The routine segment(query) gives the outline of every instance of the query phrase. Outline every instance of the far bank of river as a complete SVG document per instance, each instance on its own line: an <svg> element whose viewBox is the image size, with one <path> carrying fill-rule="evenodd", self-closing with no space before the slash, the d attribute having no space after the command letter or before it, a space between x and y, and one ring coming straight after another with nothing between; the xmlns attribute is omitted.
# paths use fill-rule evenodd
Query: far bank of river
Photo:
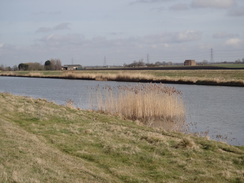
<svg viewBox="0 0 244 183"><path fill-rule="evenodd" d="M198 85L221 86L225 86L244 87L244 70L239 69L237 70L93 70L71 71L12 71L14 72L8 71L0 72L0 76L25 77L41 78L64 79L94 80L99 81L109 81L132 82L147 82L160 83L179 84Z"/></svg>
<svg viewBox="0 0 244 183"><path fill-rule="evenodd" d="M191 132L206 132L211 138L216 139L221 138L221 140L225 140L229 143L235 145L244 145L244 136L243 132L244 128L243 114L244 106L244 99L243 94L244 88L240 87L229 87L186 85L179 85L176 84L170 85L183 92L183 98L187 112L187 120ZM94 88L98 85L105 86L133 85L137 83L121 82L113 82L86 80L41 79L33 78L7 77L0 77L0 92L7 92L19 95L23 95L38 98L45 98L51 101L53 101L59 104L65 104L68 100L72 100L76 106L84 109L88 109L89 97L92 88Z"/></svg>

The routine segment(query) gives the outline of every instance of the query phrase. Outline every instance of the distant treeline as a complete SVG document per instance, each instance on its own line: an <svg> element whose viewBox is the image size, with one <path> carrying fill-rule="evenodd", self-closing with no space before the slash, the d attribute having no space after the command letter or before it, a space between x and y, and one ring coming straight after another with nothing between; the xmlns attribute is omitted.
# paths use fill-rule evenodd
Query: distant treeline
<svg viewBox="0 0 244 183"><path fill-rule="evenodd" d="M12 67L5 67L2 65L0 66L0 70L9 71L15 71L20 70L20 71L37 70L61 70L62 68L62 64L60 60L61 59L52 59L45 61L44 65L40 63L36 62L20 63L17 67L16 65L11 68Z"/></svg>
<svg viewBox="0 0 244 183"><path fill-rule="evenodd" d="M22 63L21 62L18 66L18 70L61 70L62 66L62 64L60 60L58 59L52 59L45 61L44 65L41 64L36 62Z"/></svg>
<svg viewBox="0 0 244 183"><path fill-rule="evenodd" d="M164 61L162 62L158 61L153 63L145 63L142 58L141 60L132 62L133 63L128 64L124 64L124 67L133 67L131 68L140 67L154 67L171 66L181 66L183 65L183 61L182 63L174 63L170 61L168 62ZM244 62L244 57L241 61L241 59L239 59L233 62L228 62L226 61L224 62L210 63L206 60L200 61L202 62L197 62L197 65L204 65L221 64L243 64Z"/></svg>
<svg viewBox="0 0 244 183"><path fill-rule="evenodd" d="M166 66L173 65L173 63L171 62L158 62L160 61L153 63L145 63L142 58L141 60L132 62L133 63L128 64L124 64L124 67L153 67L162 66Z"/></svg>

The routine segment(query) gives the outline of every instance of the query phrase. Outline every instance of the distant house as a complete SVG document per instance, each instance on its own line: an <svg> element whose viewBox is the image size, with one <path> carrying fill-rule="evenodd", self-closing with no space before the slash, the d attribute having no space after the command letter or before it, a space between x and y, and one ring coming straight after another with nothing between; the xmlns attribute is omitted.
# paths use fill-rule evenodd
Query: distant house
<svg viewBox="0 0 244 183"><path fill-rule="evenodd" d="M196 66L197 65L195 60L185 60L184 65L185 66Z"/></svg>
<svg viewBox="0 0 244 183"><path fill-rule="evenodd" d="M62 66L62 70L77 70L82 69L82 66L78 64L79 65L66 65Z"/></svg>

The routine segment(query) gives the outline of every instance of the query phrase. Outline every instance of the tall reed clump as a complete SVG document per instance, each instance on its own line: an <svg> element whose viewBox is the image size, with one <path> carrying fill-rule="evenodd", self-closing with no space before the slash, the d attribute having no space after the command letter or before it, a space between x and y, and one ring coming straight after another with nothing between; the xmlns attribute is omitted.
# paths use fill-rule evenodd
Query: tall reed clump
<svg viewBox="0 0 244 183"><path fill-rule="evenodd" d="M95 89L96 93L92 103L96 110L109 114L122 116L122 117L136 121L137 120L144 123L144 124L156 127L160 127L165 129L170 130L182 131L185 127L185 113L181 92L177 90L173 87L169 87L162 84L137 84L139 85L129 86L131 85L112 87L108 86L104 87L99 87L99 86ZM96 103L94 106L94 101Z"/></svg>

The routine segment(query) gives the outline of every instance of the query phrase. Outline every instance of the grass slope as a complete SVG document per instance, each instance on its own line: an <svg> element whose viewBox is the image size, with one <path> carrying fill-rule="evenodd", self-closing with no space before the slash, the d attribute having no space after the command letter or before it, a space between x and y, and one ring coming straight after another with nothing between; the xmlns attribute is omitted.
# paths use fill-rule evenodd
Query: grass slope
<svg viewBox="0 0 244 183"><path fill-rule="evenodd" d="M243 147L235 147L222 143L209 140L205 138L192 136L179 133L168 132L161 129L154 129L115 117L88 111L83 111L66 106L60 106L44 100L10 95L5 93L0 93L0 182L243 182L244 166L244 151Z"/></svg>

